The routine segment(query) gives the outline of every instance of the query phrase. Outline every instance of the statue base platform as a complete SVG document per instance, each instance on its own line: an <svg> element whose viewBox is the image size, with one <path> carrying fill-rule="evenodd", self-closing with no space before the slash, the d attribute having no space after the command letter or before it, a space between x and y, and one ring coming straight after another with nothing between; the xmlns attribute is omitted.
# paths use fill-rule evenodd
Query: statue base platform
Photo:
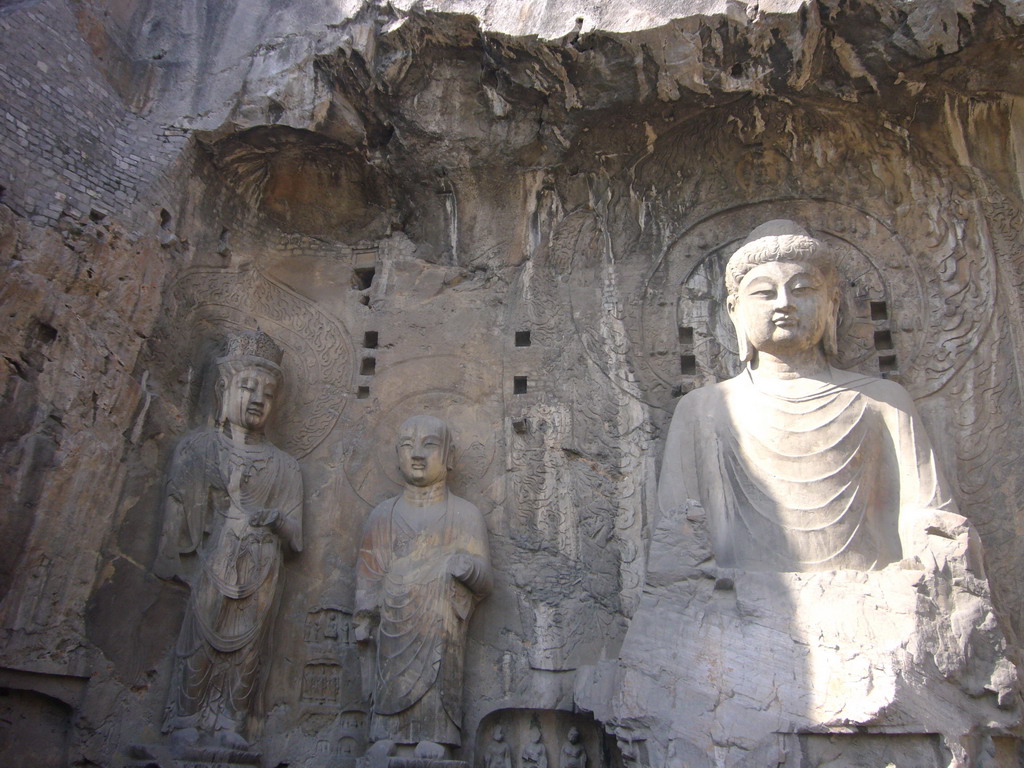
<svg viewBox="0 0 1024 768"><path fill-rule="evenodd" d="M388 761L388 768L470 768L469 763L464 761L457 760L437 759L397 756L391 756Z"/></svg>
<svg viewBox="0 0 1024 768"><path fill-rule="evenodd" d="M999 752L995 743L1011 733L1022 717L1016 675L993 612L986 579L967 566L966 540L942 539L927 554L928 566L916 556L876 571L845 570L795 573L749 572L718 568L709 559L691 558L701 565L680 568L680 546L654 537L645 592L631 623L618 659L581 671L576 688L576 705L591 711L618 740L628 764L657 767L685 765L691 768L807 768L811 766L904 764L932 768L975 765L981 754ZM699 519L678 524L688 542L699 541Z"/></svg>
<svg viewBox="0 0 1024 768"><path fill-rule="evenodd" d="M157 765L161 768L229 768L259 766L261 762L261 754L257 752L219 747L164 745L133 745L128 751L128 759L125 764L126 768L152 768Z"/></svg>

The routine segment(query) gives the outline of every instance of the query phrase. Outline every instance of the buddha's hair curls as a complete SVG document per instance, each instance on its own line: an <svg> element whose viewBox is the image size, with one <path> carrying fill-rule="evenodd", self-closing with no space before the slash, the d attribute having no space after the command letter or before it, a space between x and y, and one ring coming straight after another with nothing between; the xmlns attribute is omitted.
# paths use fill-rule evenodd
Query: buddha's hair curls
<svg viewBox="0 0 1024 768"><path fill-rule="evenodd" d="M734 295L747 272L759 265L771 262L797 262L812 265L831 283L835 284L836 272L832 256L826 244L812 236L798 224L789 220L772 220L759 226L752 231L740 248L735 251L728 261L725 272L726 287L729 295Z"/></svg>

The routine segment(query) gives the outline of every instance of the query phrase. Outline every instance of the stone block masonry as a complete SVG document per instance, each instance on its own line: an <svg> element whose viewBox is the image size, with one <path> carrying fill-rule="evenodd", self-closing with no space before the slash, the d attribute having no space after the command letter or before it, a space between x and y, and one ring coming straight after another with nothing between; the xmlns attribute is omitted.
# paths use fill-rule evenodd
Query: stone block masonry
<svg viewBox="0 0 1024 768"><path fill-rule="evenodd" d="M162 183L163 170L178 156L187 138L179 131L167 130L129 112L97 67L92 52L78 31L73 10L63 0L46 0L0 9L0 166L1 201L38 226L54 224L64 212L76 218L93 212L127 214L140 199L140 193Z"/></svg>

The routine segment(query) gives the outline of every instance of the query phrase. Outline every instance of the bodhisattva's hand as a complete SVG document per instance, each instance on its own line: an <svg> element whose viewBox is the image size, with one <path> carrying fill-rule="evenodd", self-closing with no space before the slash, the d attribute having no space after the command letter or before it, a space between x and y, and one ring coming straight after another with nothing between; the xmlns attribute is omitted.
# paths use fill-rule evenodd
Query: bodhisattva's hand
<svg viewBox="0 0 1024 768"><path fill-rule="evenodd" d="M374 613L370 611L359 611L354 617L354 634L356 643L366 643L372 639L378 620L378 616Z"/></svg>
<svg viewBox="0 0 1024 768"><path fill-rule="evenodd" d="M261 508L252 513L250 520L250 524L254 526L269 527L274 527L280 518L280 511L276 508Z"/></svg>
<svg viewBox="0 0 1024 768"><path fill-rule="evenodd" d="M470 578L474 570L474 561L469 555L462 553L456 553L449 558L447 565L448 572L456 579L460 581L465 581Z"/></svg>

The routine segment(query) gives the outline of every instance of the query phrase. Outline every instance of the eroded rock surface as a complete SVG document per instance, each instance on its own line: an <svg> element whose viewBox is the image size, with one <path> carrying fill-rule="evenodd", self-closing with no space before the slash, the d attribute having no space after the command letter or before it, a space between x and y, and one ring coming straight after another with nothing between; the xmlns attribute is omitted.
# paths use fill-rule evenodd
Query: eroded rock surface
<svg viewBox="0 0 1024 768"><path fill-rule="evenodd" d="M733 376L738 364L719 279L724 258L758 222L789 217L841 250L851 337L843 366L898 379L916 402L959 508L981 534L996 616L1014 654L1024 608L1021 504L1022 196L1020 4L917 2L722 3L612 2L124 2L43 0L0 4L0 252L4 260L2 354L5 555L1 559L5 707L64 733L51 763L115 765L161 741L159 730L186 593L154 576L164 472L178 438L214 418L208 359L226 330L263 328L295 363L270 439L299 460L305 489L304 555L286 563L260 749L267 765L350 765L368 749L368 708L352 620L359 532L371 509L400 490L391 447L398 425L417 412L447 418L460 449L450 475L452 491L480 509L488 530L496 585L474 615L466 646L462 759L479 764L498 722L514 757L539 740L550 765L559 759L570 728L578 728L590 767L619 759L597 722L572 710L582 668L617 658L644 591L656 483L668 419L678 398L697 386ZM899 592L922 654L955 641L909 609L970 603L968 582L940 595L917 570L889 567L876 578L915 582L925 592ZM736 605L764 606L777 638L812 638L812 616L776 626L779 595L735 581ZM796 747L809 765L854 759L845 745L801 733ZM879 679L897 682L907 650L893 627ZM950 673L990 707L989 674ZM606 718L628 760L643 757L633 732ZM840 589L848 577L802 575L788 585ZM1010 735L988 747L997 765L1016 764ZM938 755L925 736L901 741L900 755ZM856 759L882 759L894 742L865 744ZM762 625L722 605L740 635Z"/></svg>

